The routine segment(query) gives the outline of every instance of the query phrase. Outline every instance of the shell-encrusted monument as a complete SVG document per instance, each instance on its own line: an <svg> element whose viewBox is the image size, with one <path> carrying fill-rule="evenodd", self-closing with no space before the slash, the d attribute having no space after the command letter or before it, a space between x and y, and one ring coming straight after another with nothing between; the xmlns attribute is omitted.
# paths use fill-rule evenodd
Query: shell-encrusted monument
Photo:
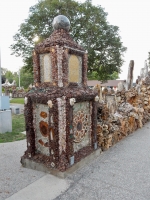
<svg viewBox="0 0 150 200"><path fill-rule="evenodd" d="M25 114L27 143L27 149L21 159L21 163L25 167L31 168L44 171L51 172L55 174L66 171L68 168L72 167L77 163L97 149L97 135L96 131L97 125L97 93L93 90L89 89L87 85L87 55L84 49L75 42L73 40L69 34L70 23L67 17L60 15L55 17L53 22L54 32L45 40L36 46L33 53L34 69L34 76L35 88L28 92L25 98Z"/></svg>

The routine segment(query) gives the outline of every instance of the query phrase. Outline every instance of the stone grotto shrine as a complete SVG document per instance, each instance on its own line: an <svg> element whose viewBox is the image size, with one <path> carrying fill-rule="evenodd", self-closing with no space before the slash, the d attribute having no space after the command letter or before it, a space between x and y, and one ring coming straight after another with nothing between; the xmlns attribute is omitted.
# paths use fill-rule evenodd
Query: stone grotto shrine
<svg viewBox="0 0 150 200"><path fill-rule="evenodd" d="M54 32L45 40L36 46L33 52L34 72L34 80L35 88L34 88L28 92L25 98L25 115L27 144L27 149L21 159L21 162L24 167L40 170L56 174L60 172L65 172L68 168L72 167L97 149L97 136L96 132L97 126L97 100L98 102L97 92L91 89L87 85L87 52L73 40L69 34L70 23L67 17L60 15L54 18L53 23Z"/></svg>

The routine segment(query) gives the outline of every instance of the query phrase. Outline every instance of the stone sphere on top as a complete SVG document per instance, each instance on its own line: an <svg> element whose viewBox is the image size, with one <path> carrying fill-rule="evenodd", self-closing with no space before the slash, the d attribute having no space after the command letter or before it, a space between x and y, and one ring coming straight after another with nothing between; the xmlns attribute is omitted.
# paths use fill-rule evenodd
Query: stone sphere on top
<svg viewBox="0 0 150 200"><path fill-rule="evenodd" d="M62 15L59 15L55 17L52 24L54 29L54 30L63 29L67 31L69 31L70 27L70 22L68 18L66 16Z"/></svg>

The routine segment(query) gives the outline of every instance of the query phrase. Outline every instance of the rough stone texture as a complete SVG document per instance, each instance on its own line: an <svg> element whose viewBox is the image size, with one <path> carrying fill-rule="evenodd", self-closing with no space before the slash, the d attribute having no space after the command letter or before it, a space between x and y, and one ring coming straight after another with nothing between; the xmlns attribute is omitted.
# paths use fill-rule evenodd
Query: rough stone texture
<svg viewBox="0 0 150 200"><path fill-rule="evenodd" d="M144 65L144 77L146 77L148 73L148 69L147 60L145 60Z"/></svg>
<svg viewBox="0 0 150 200"><path fill-rule="evenodd" d="M34 119L33 117L34 123L33 121L35 132L35 142L36 148L38 152L48 156L50 155L49 148L49 137L47 129L48 129L49 114L49 110L48 105L38 104L33 104L33 113Z"/></svg>
<svg viewBox="0 0 150 200"><path fill-rule="evenodd" d="M137 129L142 127L150 118L150 71L145 78L138 79L137 83L137 87L132 88L133 80L133 75L134 61L130 60L126 89L122 86L118 87L120 88L115 94L112 89L104 88L103 91L98 87L93 90L87 87L87 56L83 48L73 41L68 32L63 29L56 29L49 38L36 46L33 54L34 70L34 77L35 87L30 90L26 96L25 113L27 140L27 149L21 161L28 159L37 163L43 163L48 168L56 169L63 172L89 154L94 151L97 147L103 150L107 149ZM43 105L47 106L47 110L40 110L41 113L37 112L36 107ZM85 102L90 105L89 111L83 111L82 106ZM35 132L39 130L44 138L39 138L39 134ZM97 103L97 93L100 97L100 101ZM81 105L76 112L76 106ZM45 118L41 121L41 117ZM38 120L40 114L40 120ZM84 122L88 119L88 122Z"/></svg>
<svg viewBox="0 0 150 200"><path fill-rule="evenodd" d="M21 165L20 160L21 155L23 154L24 150L26 147L26 142L25 140L21 140L23 141L19 141L10 143L1 143L0 146L0 199L3 200L22 189L27 186L41 177L45 175L45 173L32 170L23 168Z"/></svg>
<svg viewBox="0 0 150 200"><path fill-rule="evenodd" d="M126 90L128 90L132 88L133 84L133 76L134 64L134 60L131 60L129 64L128 72L126 84Z"/></svg>
<svg viewBox="0 0 150 200"><path fill-rule="evenodd" d="M119 82L118 85L118 89L117 87L118 91L122 92L121 91L125 89L123 82Z"/></svg>
<svg viewBox="0 0 150 200"><path fill-rule="evenodd" d="M140 75L141 78L144 78L144 74L145 76L144 72L144 68L141 68Z"/></svg>
<svg viewBox="0 0 150 200"><path fill-rule="evenodd" d="M112 96L112 100L114 101L110 101L110 95L108 92L108 90L104 89L103 94L103 102L102 100L100 104L99 102L98 113L98 117L97 115L98 122L97 129L98 145L104 150L108 149L109 147L113 145L120 140L139 128L141 128L145 123L149 121L150 117L150 73L149 71L147 75L145 78L139 79L138 80L137 87L131 88L131 89L127 91L122 88L121 90L119 89L115 94L115 99L113 99L113 94Z"/></svg>

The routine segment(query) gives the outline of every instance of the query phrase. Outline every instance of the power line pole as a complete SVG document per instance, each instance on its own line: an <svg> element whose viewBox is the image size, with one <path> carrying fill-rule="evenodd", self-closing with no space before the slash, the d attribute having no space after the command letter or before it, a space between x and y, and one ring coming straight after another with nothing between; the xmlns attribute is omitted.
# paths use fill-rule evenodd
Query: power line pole
<svg viewBox="0 0 150 200"><path fill-rule="evenodd" d="M20 88L20 67L18 72L19 78L19 90Z"/></svg>

